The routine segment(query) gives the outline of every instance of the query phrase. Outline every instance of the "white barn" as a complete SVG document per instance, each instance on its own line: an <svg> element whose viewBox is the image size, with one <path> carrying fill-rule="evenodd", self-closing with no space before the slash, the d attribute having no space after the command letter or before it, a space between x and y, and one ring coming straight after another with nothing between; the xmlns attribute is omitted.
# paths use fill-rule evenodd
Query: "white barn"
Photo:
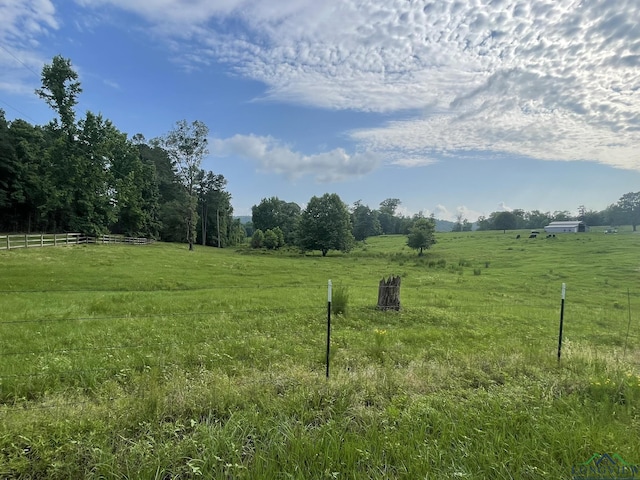
<svg viewBox="0 0 640 480"><path fill-rule="evenodd" d="M588 232L588 226L584 222L580 221L555 221L544 227L545 232L550 234L561 233L571 233Z"/></svg>

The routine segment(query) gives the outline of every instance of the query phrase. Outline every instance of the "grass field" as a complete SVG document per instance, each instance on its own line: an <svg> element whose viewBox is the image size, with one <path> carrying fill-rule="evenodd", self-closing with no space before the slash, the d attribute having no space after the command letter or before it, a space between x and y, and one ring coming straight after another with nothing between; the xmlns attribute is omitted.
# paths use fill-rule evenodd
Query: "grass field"
<svg viewBox="0 0 640 480"><path fill-rule="evenodd" d="M348 254L302 255L292 251L274 252L200 247L189 253L184 245L160 244L146 246L98 245L0 251L0 478L284 478L571 479L591 470L605 452L618 462L596 478L621 478L622 472L640 479L640 345L639 237L627 230L613 236L600 233L559 235L555 238L515 239L516 232L439 233L438 242L423 258L407 247L405 237L375 237ZM332 317L331 376L325 379L327 283L331 278L336 293L348 296L347 313ZM393 274L402 276L401 312L376 311L378 280ZM562 360L557 360L561 284L567 285Z"/></svg>

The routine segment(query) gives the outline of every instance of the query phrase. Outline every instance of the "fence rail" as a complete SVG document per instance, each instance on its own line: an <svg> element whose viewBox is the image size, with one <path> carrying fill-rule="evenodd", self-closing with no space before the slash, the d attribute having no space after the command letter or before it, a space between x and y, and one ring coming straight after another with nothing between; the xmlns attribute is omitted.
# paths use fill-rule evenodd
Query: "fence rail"
<svg viewBox="0 0 640 480"><path fill-rule="evenodd" d="M8 250L20 248L32 248L52 246L63 246L85 244L124 244L143 245L152 243L153 240L141 237L129 237L122 235L109 235L91 236L79 233L65 233L61 234L24 234L0 235L0 250Z"/></svg>

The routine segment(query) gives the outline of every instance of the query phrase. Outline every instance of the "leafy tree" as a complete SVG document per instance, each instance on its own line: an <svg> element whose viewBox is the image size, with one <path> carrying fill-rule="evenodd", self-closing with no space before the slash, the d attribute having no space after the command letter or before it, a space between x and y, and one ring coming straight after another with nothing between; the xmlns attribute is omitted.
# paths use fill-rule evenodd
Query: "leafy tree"
<svg viewBox="0 0 640 480"><path fill-rule="evenodd" d="M502 230L506 233L506 230L512 230L517 228L518 218L514 213L508 211L498 212L493 223L495 229Z"/></svg>
<svg viewBox="0 0 640 480"><path fill-rule="evenodd" d="M562 210L560 211L554 211L552 215L552 221L567 221L572 220L572 216L570 212L566 210Z"/></svg>
<svg viewBox="0 0 640 480"><path fill-rule="evenodd" d="M161 224L159 219L160 197L155 166L152 162L145 161L141 156L139 148L108 121L106 135L107 149L107 159L110 166L112 186L111 190L116 210L117 219L111 227L111 231L129 236L143 236L153 238L158 238Z"/></svg>
<svg viewBox="0 0 640 480"><path fill-rule="evenodd" d="M217 175L212 172L207 172L200 170L198 177L198 183L197 188L199 209L200 213L199 220L201 236L200 237L202 245L206 245L208 237L208 227L211 219L214 221L215 232L215 245L221 247L223 243L223 237L226 237L226 227L228 220L226 213L230 210L230 197L228 193L224 191L226 180L223 175ZM213 245L214 242L208 242Z"/></svg>
<svg viewBox="0 0 640 480"><path fill-rule="evenodd" d="M640 192L630 192L621 196L617 203L617 206L622 214L622 218L624 219L624 223L630 224L635 232L638 224L640 224Z"/></svg>
<svg viewBox="0 0 640 480"><path fill-rule="evenodd" d="M264 234L264 240L262 241L262 245L270 250L274 250L280 246L280 242L278 238L278 234L274 230L268 229Z"/></svg>
<svg viewBox="0 0 640 480"><path fill-rule="evenodd" d="M416 219L413 225L410 229L407 239L407 245L413 249L419 250L418 256L423 256L423 250L429 248L436 243L435 234L435 218L426 218L422 217Z"/></svg>
<svg viewBox="0 0 640 480"><path fill-rule="evenodd" d="M462 232L463 230L463 223L468 221L464 219L464 215L461 211L456 214L456 222L453 224L451 232Z"/></svg>
<svg viewBox="0 0 640 480"><path fill-rule="evenodd" d="M263 245L265 237L265 235L261 229L256 229L258 230L255 230L250 243L252 248L261 248Z"/></svg>
<svg viewBox="0 0 640 480"><path fill-rule="evenodd" d="M238 245L242 244L246 241L247 233L244 227L239 219L235 219L228 225L228 236L227 234L228 241L228 245Z"/></svg>
<svg viewBox="0 0 640 480"><path fill-rule="evenodd" d="M306 208L302 213L299 225L298 244L305 251L320 250L324 258L331 249L343 251L348 251L353 243L353 236L351 232L351 224L350 217L347 207L337 194L325 194L321 197L312 196Z"/></svg>
<svg viewBox="0 0 640 480"><path fill-rule="evenodd" d="M197 120L189 124L185 119L177 122L175 128L159 139L155 143L163 148L171 160L186 194L185 222L189 251L193 250L197 234L196 228L198 199L197 194L197 182L202 160L208 153L207 145L208 127L202 122Z"/></svg>
<svg viewBox="0 0 640 480"><path fill-rule="evenodd" d="M396 215L397 209L401 202L398 198L387 198L380 203L378 212L379 212L378 218L382 232L385 234L394 234L401 233L400 220Z"/></svg>
<svg viewBox="0 0 640 480"><path fill-rule="evenodd" d="M62 129L70 137L75 131L75 112L74 107L77 103L77 97L82 91L78 78L78 74L73 70L70 60L58 55L52 59L52 64L47 64L42 68L41 78L42 88L36 90L36 94L41 98L45 100L50 107L57 111L61 121Z"/></svg>
<svg viewBox="0 0 640 480"><path fill-rule="evenodd" d="M378 217L378 212L372 210L367 206L358 201L354 203L354 204L351 216L353 227L353 235L356 241L365 241L367 237L379 235L382 231Z"/></svg>
<svg viewBox="0 0 640 480"><path fill-rule="evenodd" d="M297 204L292 202L288 203L276 197L263 198L260 203L252 207L252 222L255 228L265 231L279 227L283 233L286 245L295 243L295 236L298 222L300 217L301 209Z"/></svg>
<svg viewBox="0 0 640 480"><path fill-rule="evenodd" d="M11 133L9 129L9 125L5 118L5 112L0 108L0 212L11 206L11 190L10 185L16 180L17 162L15 149L12 143Z"/></svg>
<svg viewBox="0 0 640 480"><path fill-rule="evenodd" d="M550 213L545 213L538 210L534 210L525 214L526 224L525 228L534 229L539 229L544 227L549 224L552 220Z"/></svg>

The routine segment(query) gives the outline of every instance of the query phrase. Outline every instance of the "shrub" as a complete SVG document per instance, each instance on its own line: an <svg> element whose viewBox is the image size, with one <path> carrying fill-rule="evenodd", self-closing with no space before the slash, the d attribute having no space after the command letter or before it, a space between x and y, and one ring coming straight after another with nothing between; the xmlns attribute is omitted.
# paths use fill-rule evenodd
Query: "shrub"
<svg viewBox="0 0 640 480"><path fill-rule="evenodd" d="M278 237L276 233L272 230L268 228L264 234L263 245L268 249L275 249L279 247Z"/></svg>
<svg viewBox="0 0 640 480"><path fill-rule="evenodd" d="M481 269L479 268L474 268L473 272L475 276L477 276L481 275Z"/></svg>
<svg viewBox="0 0 640 480"><path fill-rule="evenodd" d="M263 246L264 238L264 234L261 229L256 229L251 239L251 247L254 248L260 248Z"/></svg>

